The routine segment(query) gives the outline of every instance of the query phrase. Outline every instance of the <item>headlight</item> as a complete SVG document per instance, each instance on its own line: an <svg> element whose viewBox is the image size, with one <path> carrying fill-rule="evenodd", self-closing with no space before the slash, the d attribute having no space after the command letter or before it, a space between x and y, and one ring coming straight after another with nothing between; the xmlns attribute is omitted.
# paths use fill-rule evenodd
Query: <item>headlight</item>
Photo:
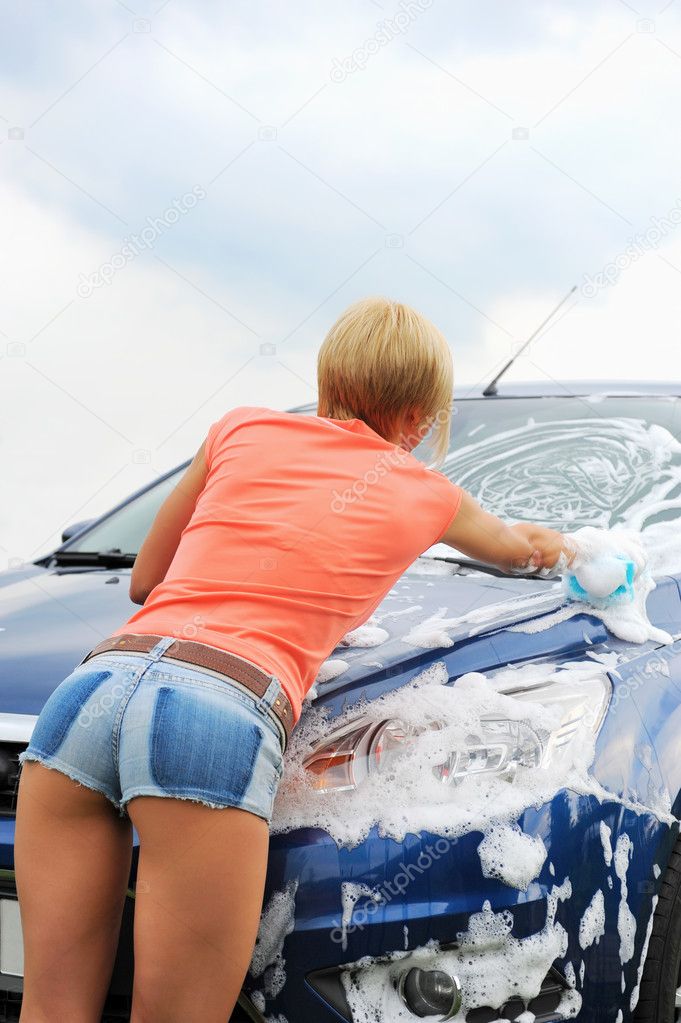
<svg viewBox="0 0 681 1023"><path fill-rule="evenodd" d="M562 757L567 758L573 743L592 743L601 725L611 696L612 688L607 674L587 669L581 672L557 673L546 680L516 688L508 682L509 670L503 672L505 685L496 690L516 700L541 705L553 712L556 725L550 730L535 726L528 705L528 720L481 715L477 725L456 748L446 750L443 760L432 768L436 778L444 784L454 784L466 777L492 774L511 781L518 769L547 767ZM445 721L422 726L393 718L378 721L367 716L359 716L315 743L303 762L313 787L320 792L352 790L372 776L389 775L397 757L419 754L419 742L446 726Z"/></svg>

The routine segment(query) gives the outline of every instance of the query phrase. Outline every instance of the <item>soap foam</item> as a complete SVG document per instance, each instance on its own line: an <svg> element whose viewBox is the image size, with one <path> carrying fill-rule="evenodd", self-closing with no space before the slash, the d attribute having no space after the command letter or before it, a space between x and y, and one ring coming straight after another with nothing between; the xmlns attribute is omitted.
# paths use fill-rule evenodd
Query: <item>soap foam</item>
<svg viewBox="0 0 681 1023"><path fill-rule="evenodd" d="M651 502L664 512L679 506L676 490L681 482L681 444L667 429L639 418L598 416L590 418L546 421L504 431L452 451L442 468L446 475L473 494L485 509L508 521L532 521L569 531L588 525L606 529L618 523L640 530L653 513ZM560 462L560 451L570 455Z"/></svg>
<svg viewBox="0 0 681 1023"><path fill-rule="evenodd" d="M389 633L372 620L347 633L341 640L339 645L343 647L355 647L368 648L378 646L385 642L389 637Z"/></svg>
<svg viewBox="0 0 681 1023"><path fill-rule="evenodd" d="M622 965L626 964L633 956L636 930L636 920L628 905L627 898L628 893L626 877L630 859L633 849L632 841L628 835L624 834L618 838L613 858L616 873L621 885L621 894L618 913L618 932L620 939L620 949L619 954Z"/></svg>
<svg viewBox="0 0 681 1023"><path fill-rule="evenodd" d="M581 919L579 929L579 944L583 950L600 941L605 932L605 907L603 890L598 889L592 898Z"/></svg>
<svg viewBox="0 0 681 1023"><path fill-rule="evenodd" d="M276 997L286 984L285 962L283 955L283 948L286 937L294 929L295 901L299 880L291 880L283 890L274 892L262 914L258 933L249 972L255 977L263 976L263 985L264 997L270 999Z"/></svg>
<svg viewBox="0 0 681 1023"><path fill-rule="evenodd" d="M540 931L521 939L512 936L513 916L507 911L494 913L488 900L484 903L481 912L471 914L467 931L457 935L457 948L444 948L434 940L407 953L398 950L379 960L368 957L346 967L341 975L354 1023L406 1023L414 1018L395 991L395 982L400 974L414 968L442 971L459 978L462 990L462 1007L452 1019L452 1023L462 1023L471 1009L487 1006L497 1010L512 997L519 997L526 1005L539 994L543 980L554 961L564 956L567 949L567 933L556 919L558 903L570 897L573 892L568 878L561 885L553 886L547 895L547 914L544 926ZM558 1010L567 1017L575 1015L581 1006L581 996L573 989L565 994Z"/></svg>
<svg viewBox="0 0 681 1023"><path fill-rule="evenodd" d="M331 658L324 661L320 667L318 674L315 680L316 686L332 680L340 675L348 669L348 662L340 658Z"/></svg>
<svg viewBox="0 0 681 1023"><path fill-rule="evenodd" d="M374 902L382 902L383 898L378 890L374 889L363 883L343 882L341 886L341 902L342 908L341 931L341 946L343 950L347 950L347 932L352 919L353 912L358 901L362 898L367 898Z"/></svg>
<svg viewBox="0 0 681 1023"><path fill-rule="evenodd" d="M287 767L278 790L271 829L274 834L302 827L319 827L331 834L338 844L352 847L363 841L376 824L380 834L401 842L406 834L424 831L451 838L479 829L484 835L491 825L511 825L527 807L544 805L563 787L603 797L606 793L589 773L594 751L593 736L585 729L544 767L518 765L512 784L499 775L466 773L456 785L444 784L432 769L446 762L453 751L466 747L470 737L483 734L485 717L520 723L542 743L561 720L559 709L505 695L503 688L517 689L539 682L577 680L594 671L594 666L577 662L562 666L537 664L499 671L488 677L477 672L465 675L449 686L445 663L437 661L404 687L348 709L329 723L323 707L313 707L306 713L292 734L287 754ZM387 769L371 775L355 790L318 792L303 764L311 745L334 729L360 717L377 723L393 718L421 731Z"/></svg>
<svg viewBox="0 0 681 1023"><path fill-rule="evenodd" d="M584 527L566 536L566 542L572 549L574 557L569 569L564 564L554 570L563 573L563 591L569 602L563 607L541 618L511 626L511 631L530 633L541 631L577 614L587 614L600 618L612 634L631 643L643 643L649 640L666 645L674 641L669 633L653 626L647 615L646 606L647 596L656 587L655 579L647 567L645 549L640 536L633 531L625 528L603 529ZM617 587L625 585L626 565L622 558L632 561L635 571L631 596L614 594ZM588 592L588 598L576 599L572 585L572 578L577 580L582 590Z"/></svg>
<svg viewBox="0 0 681 1023"><path fill-rule="evenodd" d="M638 968L636 984L633 989L630 1000L630 1012L635 1009L640 996L640 985L646 960L654 922L654 915L658 902L659 896L655 895L652 900L651 909Z"/></svg>
<svg viewBox="0 0 681 1023"><path fill-rule="evenodd" d="M602 820L599 825L601 841L603 848L605 864L609 867L611 865L613 855L611 841L612 829Z"/></svg>
<svg viewBox="0 0 681 1023"><path fill-rule="evenodd" d="M507 885L526 892L530 883L539 875L547 855L547 851L541 838L526 834L515 825L493 825L488 831L478 848L483 875L488 878L497 878Z"/></svg>

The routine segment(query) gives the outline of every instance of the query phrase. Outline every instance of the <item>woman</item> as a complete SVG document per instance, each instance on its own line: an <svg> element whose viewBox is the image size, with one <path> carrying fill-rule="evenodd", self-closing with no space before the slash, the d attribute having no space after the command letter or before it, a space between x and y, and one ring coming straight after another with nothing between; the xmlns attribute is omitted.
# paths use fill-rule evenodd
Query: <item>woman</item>
<svg viewBox="0 0 681 1023"><path fill-rule="evenodd" d="M319 668L345 634L364 622L410 563L439 540L465 554L505 568L534 570L555 565L563 546L562 534L529 525L510 527L481 509L472 497L410 452L428 434L440 464L448 448L452 389L452 357L443 335L408 305L373 297L350 306L332 327L318 355L319 414L309 417L255 406L234 408L213 424L182 479L160 509L131 572L130 596L142 608L87 655L47 700L21 762L16 841L16 873L25 946L25 983L21 1023L98 1023L109 985L131 863L132 824L140 838L135 907L133 1023L226 1023L251 960L262 905L272 805L282 771L285 744Z"/></svg>

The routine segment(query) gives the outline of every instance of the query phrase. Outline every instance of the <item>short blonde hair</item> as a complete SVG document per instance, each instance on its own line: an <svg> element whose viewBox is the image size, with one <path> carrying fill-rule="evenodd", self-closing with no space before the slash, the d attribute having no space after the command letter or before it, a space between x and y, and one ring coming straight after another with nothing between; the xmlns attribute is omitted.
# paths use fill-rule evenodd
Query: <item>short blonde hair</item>
<svg viewBox="0 0 681 1023"><path fill-rule="evenodd" d="M419 412L421 417L418 435L422 440L430 430L429 442L437 465L441 464L449 450L453 386L452 358L446 339L430 321L408 305L379 296L365 298L348 307L330 329L318 353L318 416L339 419L359 418L388 440L402 424L404 416L412 412Z"/></svg>

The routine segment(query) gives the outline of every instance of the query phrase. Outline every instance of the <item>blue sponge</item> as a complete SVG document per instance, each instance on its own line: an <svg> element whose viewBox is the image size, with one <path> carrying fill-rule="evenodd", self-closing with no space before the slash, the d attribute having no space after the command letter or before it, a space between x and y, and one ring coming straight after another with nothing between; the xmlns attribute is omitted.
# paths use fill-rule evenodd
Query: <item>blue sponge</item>
<svg viewBox="0 0 681 1023"><path fill-rule="evenodd" d="M602 605L634 601L634 581L636 573L636 564L624 555L606 555L574 571L565 573L564 580L568 595L576 599L594 604Z"/></svg>

